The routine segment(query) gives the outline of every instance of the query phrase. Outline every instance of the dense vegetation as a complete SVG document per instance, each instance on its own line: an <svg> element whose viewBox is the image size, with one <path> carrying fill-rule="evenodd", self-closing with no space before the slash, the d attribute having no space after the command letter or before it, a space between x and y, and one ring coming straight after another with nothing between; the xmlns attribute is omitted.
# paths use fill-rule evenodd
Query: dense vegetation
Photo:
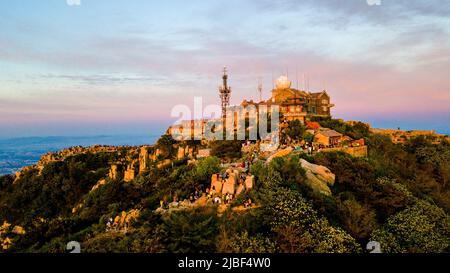
<svg viewBox="0 0 450 273"><path fill-rule="evenodd" d="M72 240L80 241L85 252L279 252L283 253L336 252L364 252L366 243L372 240L380 241L383 252L450 252L450 143L444 142L436 146L421 138L413 139L405 145L394 145L388 138L369 134L364 125L345 126L335 121L323 121L329 127L353 136L365 138L370 147L368 158L355 158L343 153L319 153L313 156L297 155L275 159L270 164L260 161L252 166L251 172L256 178L256 188L246 195L238 196L231 206L237 206L250 197L258 207L240 212L229 209L219 215L214 205L170 213L165 216L155 212L162 198L187 198L195 190L207 188L211 175L220 171L220 160L230 161L240 157L240 143L217 142L212 144L214 156L201 160L195 165L180 161L162 170L154 167L147 173L139 176L132 182L110 181L96 190L90 190L99 180L107 176L108 164L115 155L102 153L73 156L62 162L51 163L45 167L40 175L34 170L27 171L15 183L12 176L0 176L0 224L5 221L12 225L0 228L0 240L10 237L13 242L8 252L64 252L66 243ZM326 166L336 175L336 182L332 189L332 197L315 193L305 183L305 172L299 165L300 156L314 163ZM107 219L136 208L140 210L140 215L126 233L106 231ZM172 140L162 137L157 146L165 149L161 157L170 158L174 153ZM13 226L22 226L27 233L21 235L11 231Z"/></svg>

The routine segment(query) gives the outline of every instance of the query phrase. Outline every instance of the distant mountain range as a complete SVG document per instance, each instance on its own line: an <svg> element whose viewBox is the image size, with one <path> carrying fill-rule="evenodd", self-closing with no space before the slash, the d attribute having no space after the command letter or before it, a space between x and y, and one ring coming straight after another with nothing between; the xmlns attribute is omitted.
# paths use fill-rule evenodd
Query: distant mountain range
<svg viewBox="0 0 450 273"><path fill-rule="evenodd" d="M148 144L152 144L160 137L156 135L144 136L135 136L125 135L113 136L101 135L99 136L77 136L73 137L61 136L35 137L26 137L18 138L0 139L0 175L12 174L19 170L23 167L35 164L40 158L44 154L57 151L74 146L90 146L98 144L103 145L116 145L114 146L127 145L134 146Z"/></svg>

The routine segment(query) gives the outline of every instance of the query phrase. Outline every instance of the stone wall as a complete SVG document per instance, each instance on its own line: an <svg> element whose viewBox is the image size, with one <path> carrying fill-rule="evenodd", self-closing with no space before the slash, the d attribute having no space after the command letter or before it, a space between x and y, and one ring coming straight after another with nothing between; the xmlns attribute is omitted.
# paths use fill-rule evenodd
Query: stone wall
<svg viewBox="0 0 450 273"><path fill-rule="evenodd" d="M344 152L351 155L355 157L367 157L368 155L368 151L367 146L361 146L359 147L346 147L334 148L330 148L322 149L321 152L335 152L339 151Z"/></svg>

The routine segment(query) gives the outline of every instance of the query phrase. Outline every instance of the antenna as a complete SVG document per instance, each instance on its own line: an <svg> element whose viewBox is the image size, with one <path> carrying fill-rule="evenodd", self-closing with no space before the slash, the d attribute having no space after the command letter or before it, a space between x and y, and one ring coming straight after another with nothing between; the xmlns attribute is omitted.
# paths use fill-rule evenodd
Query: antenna
<svg viewBox="0 0 450 273"><path fill-rule="evenodd" d="M307 80L306 84L307 84L306 88L308 92L310 91L310 87L309 83L310 85L309 79L309 75L308 74L306 80Z"/></svg>
<svg viewBox="0 0 450 273"><path fill-rule="evenodd" d="M262 100L262 91L263 87L262 84L262 79L260 76L258 79L258 85L259 99L260 103Z"/></svg>
<svg viewBox="0 0 450 273"><path fill-rule="evenodd" d="M223 85L219 88L219 92L221 101L222 111L222 117L225 117L226 115L226 109L229 105L230 98L231 94L231 87L228 86L228 82L227 81L228 79L227 70L225 66L223 69L223 78L222 76L223 81Z"/></svg>
<svg viewBox="0 0 450 273"><path fill-rule="evenodd" d="M303 72L302 77L302 87L303 91L306 91L306 84L305 75Z"/></svg>
<svg viewBox="0 0 450 273"><path fill-rule="evenodd" d="M274 78L273 69L272 72L272 89L274 89Z"/></svg>

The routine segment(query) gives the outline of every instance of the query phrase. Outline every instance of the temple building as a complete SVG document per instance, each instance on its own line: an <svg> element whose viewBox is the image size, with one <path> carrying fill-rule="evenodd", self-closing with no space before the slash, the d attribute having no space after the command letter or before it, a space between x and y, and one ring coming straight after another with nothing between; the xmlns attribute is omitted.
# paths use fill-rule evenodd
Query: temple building
<svg viewBox="0 0 450 273"><path fill-rule="evenodd" d="M265 101L256 102L244 100L241 105L245 107L249 105L255 105L256 107L260 105L266 105L269 107L272 105L278 105L280 108L280 116L283 121L299 120L304 123L312 117L331 117L331 108L335 106L330 101L330 97L326 91L316 92L314 93L291 88L292 83L286 76L282 76L277 79L275 88L272 91L271 98Z"/></svg>

